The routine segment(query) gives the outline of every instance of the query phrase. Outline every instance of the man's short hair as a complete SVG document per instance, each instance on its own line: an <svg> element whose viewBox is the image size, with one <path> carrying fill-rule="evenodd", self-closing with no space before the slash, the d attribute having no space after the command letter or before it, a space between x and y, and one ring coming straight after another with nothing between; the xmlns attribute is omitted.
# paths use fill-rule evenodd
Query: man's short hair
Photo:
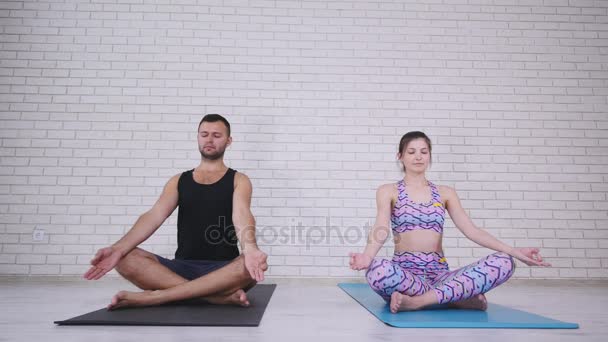
<svg viewBox="0 0 608 342"><path fill-rule="evenodd" d="M230 138L231 130L230 125L227 119L226 119L222 116L218 114L208 114L204 116L200 122L198 127L199 129L203 122L216 122L220 121L225 125L227 129L228 135Z"/></svg>

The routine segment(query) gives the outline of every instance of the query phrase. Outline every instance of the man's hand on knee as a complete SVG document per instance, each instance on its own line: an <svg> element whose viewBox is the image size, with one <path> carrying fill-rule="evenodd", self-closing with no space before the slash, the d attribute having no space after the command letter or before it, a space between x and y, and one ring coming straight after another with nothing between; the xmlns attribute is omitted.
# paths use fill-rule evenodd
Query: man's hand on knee
<svg viewBox="0 0 608 342"><path fill-rule="evenodd" d="M84 278L88 280L95 280L99 279L112 269L118 264L122 257L122 253L118 250L111 247L106 247L99 250L91 261L92 267L85 273Z"/></svg>
<svg viewBox="0 0 608 342"><path fill-rule="evenodd" d="M243 253L244 258L245 266L251 277L251 278L257 282L264 281L264 272L268 269L267 259L267 255L259 249L251 249Z"/></svg>

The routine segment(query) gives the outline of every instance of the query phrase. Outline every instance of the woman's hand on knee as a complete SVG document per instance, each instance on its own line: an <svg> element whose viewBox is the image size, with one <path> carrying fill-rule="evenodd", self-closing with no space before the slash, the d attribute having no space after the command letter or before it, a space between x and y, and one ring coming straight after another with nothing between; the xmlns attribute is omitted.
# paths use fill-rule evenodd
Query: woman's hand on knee
<svg viewBox="0 0 608 342"><path fill-rule="evenodd" d="M356 270L360 270L367 269L371 263L373 259L373 258L368 255L364 253L349 253L350 259L350 260L349 264L351 269Z"/></svg>
<svg viewBox="0 0 608 342"><path fill-rule="evenodd" d="M544 261L542 257L538 248L528 247L523 247L521 248L514 248L515 252L513 256L524 263L529 266L542 266L547 267L552 265Z"/></svg>

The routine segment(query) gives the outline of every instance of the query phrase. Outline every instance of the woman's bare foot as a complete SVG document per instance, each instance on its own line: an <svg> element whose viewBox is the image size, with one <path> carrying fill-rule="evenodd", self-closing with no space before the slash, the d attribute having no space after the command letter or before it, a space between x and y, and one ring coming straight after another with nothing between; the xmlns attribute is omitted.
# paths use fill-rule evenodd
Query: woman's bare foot
<svg viewBox="0 0 608 342"><path fill-rule="evenodd" d="M161 302L158 291L150 291L136 292L120 291L113 297L110 304L106 307L110 310L125 307L150 306L162 304L162 300Z"/></svg>
<svg viewBox="0 0 608 342"><path fill-rule="evenodd" d="M233 305L245 307L249 306L250 304L245 292L241 289L240 289L229 295L225 296L214 296L205 298L206 301L213 304L228 305Z"/></svg>
<svg viewBox="0 0 608 342"><path fill-rule="evenodd" d="M420 306L415 302L417 302L414 298L400 293L396 291L391 294L390 309L391 313L396 313L402 311L410 311L417 310Z"/></svg>
<svg viewBox="0 0 608 342"><path fill-rule="evenodd" d="M486 297L482 294L480 294L475 296L468 299L455 302L449 304L449 307L461 309L468 309L486 311L488 306Z"/></svg>

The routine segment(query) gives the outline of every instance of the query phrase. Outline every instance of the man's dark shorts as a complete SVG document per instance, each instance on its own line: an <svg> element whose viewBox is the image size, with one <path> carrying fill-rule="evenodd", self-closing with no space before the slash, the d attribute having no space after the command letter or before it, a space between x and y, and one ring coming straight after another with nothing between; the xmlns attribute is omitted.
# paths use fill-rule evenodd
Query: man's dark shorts
<svg viewBox="0 0 608 342"><path fill-rule="evenodd" d="M232 260L224 261L202 260L189 260L175 259L171 260L157 255L155 255L159 262L170 270L186 279L191 280L198 278L221 268L232 262Z"/></svg>

